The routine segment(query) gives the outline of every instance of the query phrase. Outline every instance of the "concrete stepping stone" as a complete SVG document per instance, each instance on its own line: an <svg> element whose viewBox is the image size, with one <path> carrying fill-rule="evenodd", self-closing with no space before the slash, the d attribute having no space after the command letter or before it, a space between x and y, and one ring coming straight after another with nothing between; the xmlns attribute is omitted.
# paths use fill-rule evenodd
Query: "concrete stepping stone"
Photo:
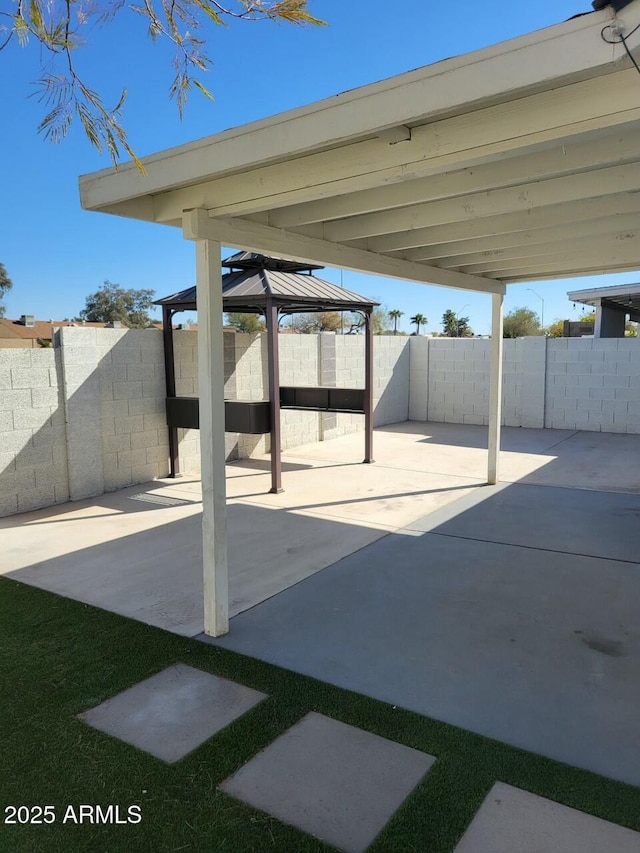
<svg viewBox="0 0 640 853"><path fill-rule="evenodd" d="M638 853L640 849L640 833L503 783L495 783L453 853L606 853Z"/></svg>
<svg viewBox="0 0 640 853"><path fill-rule="evenodd" d="M348 853L359 853L367 848L434 763L434 757L316 713L311 712L220 785L221 790Z"/></svg>
<svg viewBox="0 0 640 853"><path fill-rule="evenodd" d="M241 716L265 698L265 694L184 664L178 663L135 685L92 709L80 714L79 718L93 727L116 737L169 763L178 761L213 735Z"/></svg>

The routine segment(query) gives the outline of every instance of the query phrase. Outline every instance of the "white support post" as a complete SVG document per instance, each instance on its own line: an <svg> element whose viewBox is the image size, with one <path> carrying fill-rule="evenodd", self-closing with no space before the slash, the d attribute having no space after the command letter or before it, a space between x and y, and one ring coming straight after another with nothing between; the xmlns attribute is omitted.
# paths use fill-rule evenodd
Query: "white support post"
<svg viewBox="0 0 640 853"><path fill-rule="evenodd" d="M228 632L228 614L229 610L226 523L225 446L224 367L223 318L220 243L213 240L201 239L196 241L196 260L198 327L198 373L200 445L201 449L203 576L205 633L210 636L220 636Z"/></svg>
<svg viewBox="0 0 640 853"><path fill-rule="evenodd" d="M502 413L502 385L503 363L503 306L504 296L500 294L492 294L492 316L489 415L488 454L488 484L493 485L497 483L499 478L499 459Z"/></svg>

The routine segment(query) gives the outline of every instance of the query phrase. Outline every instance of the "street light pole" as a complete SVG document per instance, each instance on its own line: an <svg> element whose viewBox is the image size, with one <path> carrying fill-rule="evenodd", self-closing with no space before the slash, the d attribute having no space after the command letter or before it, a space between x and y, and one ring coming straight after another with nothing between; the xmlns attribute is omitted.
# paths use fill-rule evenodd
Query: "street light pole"
<svg viewBox="0 0 640 853"><path fill-rule="evenodd" d="M533 293L542 303L541 308L541 325L544 335L544 299L534 290L528 287L527 290Z"/></svg>

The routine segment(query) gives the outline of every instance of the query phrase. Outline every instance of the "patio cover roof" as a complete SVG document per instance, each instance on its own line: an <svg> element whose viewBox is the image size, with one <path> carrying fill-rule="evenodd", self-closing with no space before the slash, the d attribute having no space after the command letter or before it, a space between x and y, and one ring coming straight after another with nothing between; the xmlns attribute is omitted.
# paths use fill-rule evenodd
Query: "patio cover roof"
<svg viewBox="0 0 640 853"><path fill-rule="evenodd" d="M79 179L83 207L184 228L186 237L215 239L226 245L414 281L500 293L504 282L527 281L640 268L640 78L620 44L611 44L614 11L608 7L504 43L435 64L316 103L143 158L148 174L142 176L132 164L87 175ZM630 50L636 53L640 44L640 0L633 0L621 13Z"/></svg>
<svg viewBox="0 0 640 853"><path fill-rule="evenodd" d="M626 53L640 54L640 0L618 0L620 23L611 6L465 56L450 59L319 102L143 158L144 176L132 164L83 176L79 181L83 208L179 227L196 246L200 436L203 495L203 566L206 633L217 636L228 631L228 591L224 457L224 363L220 246L402 279L492 294L491 374L489 383L488 484L498 481L501 414L503 299L507 283L640 269L640 77ZM266 312L273 329L277 323L275 305Z"/></svg>

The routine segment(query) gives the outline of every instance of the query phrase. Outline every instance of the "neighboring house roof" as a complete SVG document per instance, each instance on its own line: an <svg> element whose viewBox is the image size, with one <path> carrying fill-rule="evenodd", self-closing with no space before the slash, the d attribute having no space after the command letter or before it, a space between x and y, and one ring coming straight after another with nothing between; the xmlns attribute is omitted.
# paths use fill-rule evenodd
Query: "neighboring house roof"
<svg viewBox="0 0 640 853"><path fill-rule="evenodd" d="M634 321L640 321L640 283L621 285L567 292L569 300L596 307L603 306L609 306L625 312Z"/></svg>
<svg viewBox="0 0 640 853"><path fill-rule="evenodd" d="M79 327L108 328L111 324L99 322L88 322L82 323L65 320L35 320L32 325L26 325L20 320L14 320L0 317L0 339L19 338L25 340L34 340L39 339L52 340L54 328L63 327ZM153 324L157 328L162 328L162 324Z"/></svg>

